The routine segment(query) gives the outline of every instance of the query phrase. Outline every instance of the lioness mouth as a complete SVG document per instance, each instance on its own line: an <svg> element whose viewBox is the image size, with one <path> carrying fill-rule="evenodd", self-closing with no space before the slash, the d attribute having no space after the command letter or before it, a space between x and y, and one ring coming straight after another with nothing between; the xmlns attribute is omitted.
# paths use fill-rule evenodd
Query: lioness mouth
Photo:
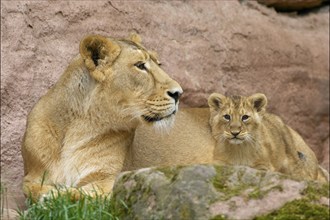
<svg viewBox="0 0 330 220"><path fill-rule="evenodd" d="M176 112L177 111L173 111L172 113L168 115L163 117L158 117L160 116L153 117L142 115L142 117L143 117L145 121L149 122L153 122L160 121L166 118L168 118L175 114Z"/></svg>

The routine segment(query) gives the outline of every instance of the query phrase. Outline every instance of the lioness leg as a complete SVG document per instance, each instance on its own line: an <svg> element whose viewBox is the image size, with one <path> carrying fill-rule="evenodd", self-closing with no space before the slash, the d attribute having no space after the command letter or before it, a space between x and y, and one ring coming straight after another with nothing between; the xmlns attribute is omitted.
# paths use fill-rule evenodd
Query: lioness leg
<svg viewBox="0 0 330 220"><path fill-rule="evenodd" d="M325 182L329 182L329 175L328 171L324 169L324 168L319 165L318 170L318 176L317 180L320 181Z"/></svg>
<svg viewBox="0 0 330 220"><path fill-rule="evenodd" d="M32 200L34 202L40 201L44 201L45 198L50 197L54 197L56 198L59 194L64 195L70 195L70 200L74 201L80 199L82 194L84 193L83 191L77 188L68 187L64 187L52 185L41 185L37 183L25 183L23 187L25 194L29 196Z"/></svg>
<svg viewBox="0 0 330 220"><path fill-rule="evenodd" d="M25 174L23 182L23 191L26 196L30 196L36 201L44 194L48 191L55 188L49 184L53 183L48 179L50 178L48 170L56 161L58 161L60 149L59 141L59 137L55 134L59 133L50 127L50 126L38 119L34 121L35 115L38 110L33 110L30 114L28 121L27 129L23 139L22 150L21 148L24 165L24 172ZM50 120L47 121L51 124ZM36 132L39 135L35 135Z"/></svg>
<svg viewBox="0 0 330 220"><path fill-rule="evenodd" d="M107 178L102 180L96 181L93 182L82 187L81 188L84 193L92 197L99 196L108 196L112 191L113 186L115 181L115 177L114 176L110 176Z"/></svg>
<svg viewBox="0 0 330 220"><path fill-rule="evenodd" d="M56 198L59 194L64 195L70 195L70 200L75 201L80 199L85 195L93 197L100 196L107 196L111 193L115 178L114 176L109 176L108 178L90 183L81 187L73 188L75 187L70 187L50 185L43 184L30 182L25 182L23 187L24 193L30 197L33 202L42 201L46 198L51 196Z"/></svg>
<svg viewBox="0 0 330 220"><path fill-rule="evenodd" d="M54 190L55 190L55 187L51 185L42 185L39 183L28 182L24 182L23 185L23 191L25 195L29 197L35 202L39 200L42 196L42 195L46 195L49 191Z"/></svg>
<svg viewBox="0 0 330 220"><path fill-rule="evenodd" d="M59 196L59 194L64 195L68 195L70 196L70 200L75 201L80 199L84 197L84 196L97 197L105 197L109 196L112 191L115 179L115 176L111 176L109 175L108 177L101 180L95 180L83 186L75 188L76 187L54 187L49 185L41 187L40 186L39 193L45 193L38 199L42 200L46 197L50 196L55 197ZM94 177L94 174L90 175Z"/></svg>
<svg viewBox="0 0 330 220"><path fill-rule="evenodd" d="M44 170L42 166L37 169L36 165L33 168L35 169L25 170L28 173L24 176L23 183L23 191L25 196L27 197L31 197L33 201L37 201L41 196L45 194L49 191L56 188L52 185L52 183L49 179L49 173L45 171Z"/></svg>

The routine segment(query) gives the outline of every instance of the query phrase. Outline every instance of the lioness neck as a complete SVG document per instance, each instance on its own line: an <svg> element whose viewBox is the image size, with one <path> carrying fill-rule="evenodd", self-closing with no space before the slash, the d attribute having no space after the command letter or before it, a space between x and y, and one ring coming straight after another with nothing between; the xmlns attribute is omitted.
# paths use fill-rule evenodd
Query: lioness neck
<svg viewBox="0 0 330 220"><path fill-rule="evenodd" d="M102 94L103 85L91 77L82 60L79 55L77 56L53 88L49 92L55 102L51 102L57 107L50 107L48 113L60 117L48 117L51 118L61 118L63 127L67 127L75 121L88 124L91 127L96 127L99 129L103 129L107 131L113 130L114 132L121 131L128 131L133 129L137 126L133 122L125 123L124 119L119 117L121 110L116 103L121 102L114 97L109 98ZM114 117L115 114L118 117Z"/></svg>

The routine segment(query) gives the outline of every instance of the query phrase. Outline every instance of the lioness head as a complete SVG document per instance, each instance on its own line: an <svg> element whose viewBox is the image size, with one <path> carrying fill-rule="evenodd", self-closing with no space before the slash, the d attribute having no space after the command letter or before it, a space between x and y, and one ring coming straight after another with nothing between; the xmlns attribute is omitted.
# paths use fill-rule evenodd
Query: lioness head
<svg viewBox="0 0 330 220"><path fill-rule="evenodd" d="M154 52L150 52L141 45L140 36L134 35L129 39L114 39L96 35L91 35L82 40L80 46L80 54L84 64L94 82L96 88L94 92L98 98L97 106L100 111L109 112L106 116L111 118L117 117L119 123L123 124L135 123L140 120L149 123L172 121L173 117L178 109L179 98L182 93L182 89L178 83L172 79L160 68L160 64Z"/></svg>
<svg viewBox="0 0 330 220"><path fill-rule="evenodd" d="M249 97L235 96L230 97L226 97L220 94L214 93L209 96L208 102L210 109L210 124L212 128L212 134L217 140L221 142L225 142L231 144L241 144L245 142L254 142L255 138L255 132L261 122L262 116L265 111L265 108L267 103L267 99L265 95L258 93L253 95Z"/></svg>

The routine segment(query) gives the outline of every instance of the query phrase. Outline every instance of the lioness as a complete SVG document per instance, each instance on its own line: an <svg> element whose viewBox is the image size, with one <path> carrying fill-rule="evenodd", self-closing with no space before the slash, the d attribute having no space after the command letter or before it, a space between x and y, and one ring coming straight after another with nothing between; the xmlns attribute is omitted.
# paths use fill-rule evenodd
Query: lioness
<svg viewBox="0 0 330 220"><path fill-rule="evenodd" d="M226 97L220 94L214 93L207 99L210 107L210 123L212 130L212 134L217 141L217 146L215 150L215 160L219 163L229 165L244 165L259 169L271 170L283 173L298 179L303 179L325 181L329 181L329 175L327 171L318 165L318 162L313 152L303 140L299 134L283 123L281 119L277 116L266 112L267 99L264 94L257 94L247 97L238 96Z"/></svg>
<svg viewBox="0 0 330 220"><path fill-rule="evenodd" d="M105 194L111 192L116 175L122 170L134 135L134 130L140 122L157 125L159 123L165 127L171 123L178 108L178 99L182 92L180 85L166 74L159 66L159 62L154 54L145 49L140 43L140 39L136 34L130 39L116 39L95 35L84 37L80 44L80 54L74 58L56 84L39 100L30 113L27 120L27 126L22 146L22 152L25 173L23 188L26 195L31 195L33 199L38 199L50 190L54 189L54 184L59 184L68 187L75 196L79 195L76 188L92 196L96 193Z"/></svg>

